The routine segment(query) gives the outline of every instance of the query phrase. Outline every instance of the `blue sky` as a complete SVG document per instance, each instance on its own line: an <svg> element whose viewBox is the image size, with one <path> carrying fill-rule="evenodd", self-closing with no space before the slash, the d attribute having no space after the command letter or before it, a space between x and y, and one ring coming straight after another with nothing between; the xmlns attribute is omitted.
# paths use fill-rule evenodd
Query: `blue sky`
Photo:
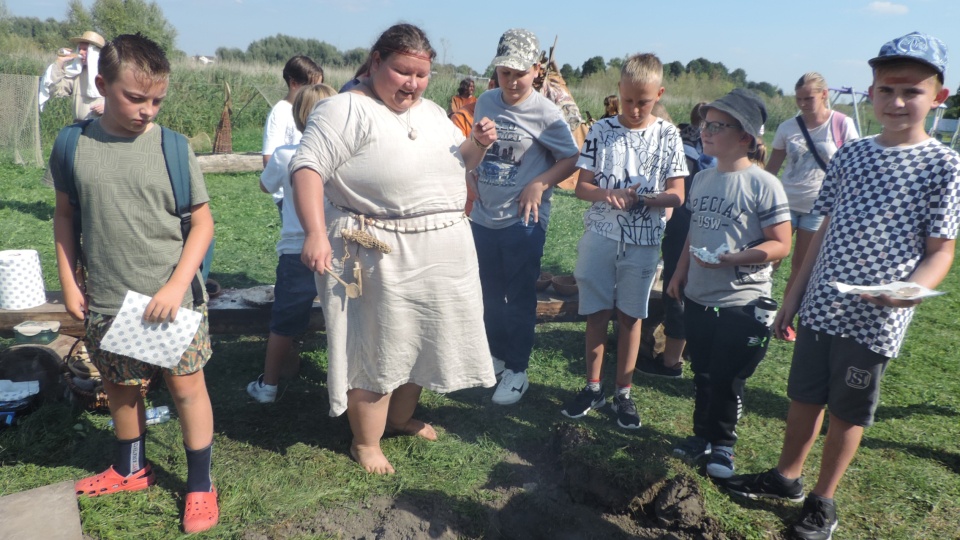
<svg viewBox="0 0 960 540"><path fill-rule="evenodd" d="M158 0L158 4L178 33L177 46L189 54L212 54L220 46L245 49L251 41L278 34L323 40L342 50L369 46L383 29L401 20L422 26L438 53L438 60L468 65L481 72L493 58L500 33L511 27L525 27L537 33L545 50L558 37L557 60L576 67L597 54L607 60L637 52L655 52L665 63L678 60L685 64L698 56L746 71L750 80L771 82L791 94L796 79L807 71L820 71L832 87L849 86L864 91L871 81L866 60L874 56L884 42L914 30L932 34L947 42L954 65L947 73L947 85L954 91L960 79L960 0L825 0L763 1L729 0L725 2L623 0L534 2L529 0L460 2L373 0ZM65 19L68 0L5 0L12 15ZM549 13L548 5L562 6ZM94 0L82 0L89 7Z"/></svg>

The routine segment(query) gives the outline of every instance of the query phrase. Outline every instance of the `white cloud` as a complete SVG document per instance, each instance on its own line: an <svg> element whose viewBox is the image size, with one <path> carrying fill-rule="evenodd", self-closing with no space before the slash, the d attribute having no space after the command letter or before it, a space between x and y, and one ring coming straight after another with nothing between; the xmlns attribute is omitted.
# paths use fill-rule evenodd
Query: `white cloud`
<svg viewBox="0 0 960 540"><path fill-rule="evenodd" d="M909 12L909 8L905 5L887 1L880 0L871 2L865 10L870 13L881 15L904 15Z"/></svg>

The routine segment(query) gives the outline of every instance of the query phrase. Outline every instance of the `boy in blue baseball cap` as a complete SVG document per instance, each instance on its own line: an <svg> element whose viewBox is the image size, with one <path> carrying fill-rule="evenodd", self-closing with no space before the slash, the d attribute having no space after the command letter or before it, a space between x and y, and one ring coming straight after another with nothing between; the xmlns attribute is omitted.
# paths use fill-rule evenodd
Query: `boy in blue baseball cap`
<svg viewBox="0 0 960 540"><path fill-rule="evenodd" d="M799 328L786 391L791 400L784 442L777 467L763 473L730 478L726 485L732 492L751 498L779 498L804 503L798 521L790 528L794 536L804 539L830 539L838 524L834 492L859 448L864 428L872 424L879 399L879 384L890 359L898 354L923 287L933 289L943 280L951 267L960 220L960 156L924 131L925 115L945 101L949 91L943 87L948 49L938 38L915 32L887 42L870 62L874 77L870 92L874 113L883 128L881 134L846 143L830 161L821 192L812 212L826 217L810 246L794 286L788 293L773 326L780 338L799 312ZM803 464L820 430L826 406L830 414L817 483L805 498L802 479ZM898 294L843 294L833 284L837 283L861 286L889 284L907 281Z"/></svg>

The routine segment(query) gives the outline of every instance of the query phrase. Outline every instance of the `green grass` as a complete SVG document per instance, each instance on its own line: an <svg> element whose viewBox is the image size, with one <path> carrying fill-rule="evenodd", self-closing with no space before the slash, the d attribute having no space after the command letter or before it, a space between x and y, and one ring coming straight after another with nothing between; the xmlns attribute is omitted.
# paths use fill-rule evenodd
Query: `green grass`
<svg viewBox="0 0 960 540"><path fill-rule="evenodd" d="M489 404L489 390L470 390L444 396L426 393L419 414L439 427L440 440L433 444L407 438L387 439L384 450L400 473L391 477L368 477L346 455L350 434L345 417L330 418L327 413L325 335L308 334L302 348L302 376L289 384L275 407L251 404L242 387L261 371L266 336L214 336L214 358L205 370L217 418L214 470L222 508L221 525L204 538L238 538L251 531L281 535L290 524L378 496L429 498L479 523L457 532L465 537L479 537L499 488L510 485L523 471L505 459L512 453L537 464L558 425L567 421L558 413L562 402L583 383L583 324L540 325L531 368L532 389L518 406L503 408ZM887 370L876 425L867 430L861 450L837 493L841 524L836 538L955 538L960 504L960 384L956 373L960 336L960 282L956 268L940 287L949 293L920 306L901 356ZM683 472L699 477L709 513L731 537L776 538L797 512L795 505L735 501L669 454L673 444L691 431L692 383L689 373L681 381L662 381L636 376L634 393L645 426L636 433L624 433L604 415L593 414L581 422L595 441L578 452L624 484ZM0 495L85 476L104 468L111 458L114 440L105 416L76 411L66 404L50 404L24 418L18 427L0 432ZM212 276L228 288L273 282L278 221L274 205L257 188L257 174L207 176L217 228L217 250ZM158 471L159 485L147 491L79 502L85 533L91 537L161 539L176 537L186 471L178 421L151 427L146 452ZM759 471L774 465L780 449L788 401L784 393L792 346L776 341L748 385L746 411L738 429L737 464L742 471ZM52 245L53 189L40 185L41 171L0 164L0 245L4 249L36 249L41 253L46 287L58 290ZM543 267L555 273L572 273L583 205L568 193L557 193ZM807 466L808 476L816 470L822 448L818 441ZM162 387L148 397L153 404L172 403ZM784 273L779 272L777 290L781 290Z"/></svg>

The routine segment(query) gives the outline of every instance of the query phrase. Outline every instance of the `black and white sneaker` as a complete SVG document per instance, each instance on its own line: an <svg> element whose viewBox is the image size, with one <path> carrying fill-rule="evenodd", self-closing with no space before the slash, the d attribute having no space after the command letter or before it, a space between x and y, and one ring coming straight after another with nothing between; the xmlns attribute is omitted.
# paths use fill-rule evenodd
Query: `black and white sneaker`
<svg viewBox="0 0 960 540"><path fill-rule="evenodd" d="M616 414L618 426L625 429L637 429L641 427L641 421L635 404L631 398L619 394L614 396L611 407Z"/></svg>
<svg viewBox="0 0 960 540"><path fill-rule="evenodd" d="M604 406L606 402L601 389L594 392L590 390L589 386L585 386L579 393L565 403L561 411L564 416L574 419L581 418L587 415L591 410L600 408Z"/></svg>
<svg viewBox="0 0 960 540"><path fill-rule="evenodd" d="M726 481L725 486L732 493L752 499L768 498L786 500L793 502L802 502L804 498L802 478L790 480L784 478L775 468L768 471L756 474L735 476Z"/></svg>
<svg viewBox="0 0 960 540"><path fill-rule="evenodd" d="M673 449L673 455L688 462L695 462L707 456L711 453L711 444L701 437L695 436L690 436L685 439Z"/></svg>
<svg viewBox="0 0 960 540"><path fill-rule="evenodd" d="M795 537L804 540L830 540L838 525L835 503L833 499L826 499L811 493L805 500L798 521L791 527L791 531Z"/></svg>

